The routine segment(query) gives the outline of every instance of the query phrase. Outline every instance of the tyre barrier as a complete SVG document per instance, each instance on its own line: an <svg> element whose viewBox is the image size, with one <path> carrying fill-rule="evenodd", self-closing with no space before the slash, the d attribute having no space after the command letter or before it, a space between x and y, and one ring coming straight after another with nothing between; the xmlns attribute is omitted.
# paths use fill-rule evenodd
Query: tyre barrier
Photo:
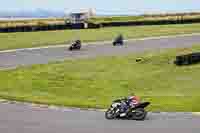
<svg viewBox="0 0 200 133"><path fill-rule="evenodd" d="M36 26L22 26L12 27L0 28L0 32L6 32L4 33L15 32L26 32L41 31L56 30L58 30L71 29L71 25L40 25Z"/></svg>
<svg viewBox="0 0 200 133"><path fill-rule="evenodd" d="M141 21L137 21L121 22L107 22L101 23L102 27L111 27L126 26L136 26L151 25L161 25L176 24L185 24L198 23L200 22L200 18L195 18L197 19L185 19L169 20L151 20L145 21L147 20Z"/></svg>
<svg viewBox="0 0 200 133"><path fill-rule="evenodd" d="M57 25L59 24L55 25L46 25L30 26L24 26L10 27L0 28L0 32L4 33L15 32L28 32L43 31L58 30L73 29L83 29L85 28L83 23L75 24L65 23L67 24ZM98 24L88 23L88 28L100 28L100 25Z"/></svg>
<svg viewBox="0 0 200 133"><path fill-rule="evenodd" d="M176 56L176 61L175 59L174 64L179 65L177 66L184 65L188 65L193 64L200 63L200 52L196 52L198 53L193 53L189 54Z"/></svg>

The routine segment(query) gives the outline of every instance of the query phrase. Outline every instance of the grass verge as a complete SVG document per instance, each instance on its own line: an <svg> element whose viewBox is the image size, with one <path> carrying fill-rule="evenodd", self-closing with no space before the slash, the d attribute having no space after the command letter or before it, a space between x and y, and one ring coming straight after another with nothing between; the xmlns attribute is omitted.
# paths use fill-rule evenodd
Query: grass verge
<svg viewBox="0 0 200 133"><path fill-rule="evenodd" d="M197 105L200 101L200 90L199 84L200 66L199 64L195 65L180 67L175 66L172 62L177 54L191 52L200 50L199 45L192 48L178 49L166 51L147 52L142 54L124 56L122 57L100 57L96 59L74 60L62 62L51 63L47 65L34 65L30 67L23 67L12 70L0 71L0 97L13 100L26 101L30 102L50 104L79 107L100 108L104 108L108 107L112 100L120 97L127 96L130 92L134 92L144 100L152 101L152 105L148 109L154 111L200 111L200 106ZM142 62L136 62L136 58L142 58Z"/></svg>
<svg viewBox="0 0 200 133"><path fill-rule="evenodd" d="M196 14L191 15L193 14L165 14L150 15L134 16L118 16L102 17L93 17L89 19L90 22L95 23L102 23L119 22L126 22L130 21L134 22L141 21L145 22L150 21L155 21L172 20L180 20L184 21L190 19L190 20L193 19L193 20L198 19L200 18L200 14L198 13Z"/></svg>
<svg viewBox="0 0 200 133"><path fill-rule="evenodd" d="M79 38L85 42L102 41L107 40L111 40L115 37L120 33L122 33L126 39L133 38L155 37L156 36L176 35L181 34L200 33L200 24L185 24L181 25L170 25L148 26L126 27L116 27L106 28L96 29L74 30L69 30L53 31L31 32L6 33L0 33L0 50L14 49L19 48L26 48L44 46L51 45L55 45L68 43L72 40Z"/></svg>

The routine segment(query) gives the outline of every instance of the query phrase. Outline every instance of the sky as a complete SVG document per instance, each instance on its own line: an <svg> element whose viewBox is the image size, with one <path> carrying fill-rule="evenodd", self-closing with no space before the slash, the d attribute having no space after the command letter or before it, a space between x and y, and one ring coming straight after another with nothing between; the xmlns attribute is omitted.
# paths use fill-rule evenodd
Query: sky
<svg viewBox="0 0 200 133"><path fill-rule="evenodd" d="M31 10L39 8L43 9L60 10L64 10L67 12L82 9L92 8L96 10L97 13L102 13L102 14L106 13L127 14L143 13L148 12L148 13L155 12L177 12L196 11L200 11L200 0L2 0L0 6L0 11L3 10L11 11L20 10Z"/></svg>

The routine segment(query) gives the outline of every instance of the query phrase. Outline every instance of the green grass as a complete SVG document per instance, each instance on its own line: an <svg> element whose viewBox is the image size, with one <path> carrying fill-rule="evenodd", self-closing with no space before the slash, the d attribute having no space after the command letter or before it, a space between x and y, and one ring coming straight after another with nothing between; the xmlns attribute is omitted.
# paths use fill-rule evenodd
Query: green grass
<svg viewBox="0 0 200 133"><path fill-rule="evenodd" d="M124 35L126 39L131 38L139 38L156 36L175 35L179 34L200 33L200 24L186 24L182 25L170 25L152 26L148 26L126 27L117 27L107 28L97 29L75 30L70 30L54 31L32 32L7 33L0 33L0 50L12 49L21 48L34 47L52 45L63 44L68 43L72 40L79 38L85 42L99 41L106 40L110 40L117 36L120 32Z"/></svg>
<svg viewBox="0 0 200 133"><path fill-rule="evenodd" d="M144 19L148 17L140 16L113 16L111 17L94 17L89 19L89 22L98 23L113 22L122 22L133 21L142 20L146 20Z"/></svg>
<svg viewBox="0 0 200 133"><path fill-rule="evenodd" d="M22 20L3 20L1 21L0 19L0 28L12 27L25 26L34 26L43 25L58 24L65 24L65 22L64 18L48 18L50 19L46 18L48 19L38 19Z"/></svg>
<svg viewBox="0 0 200 133"><path fill-rule="evenodd" d="M15 70L0 71L0 97L3 98L15 100L49 104L63 105L67 106L84 107L103 108L108 107L112 100L120 97L127 96L130 92L134 92L144 100L152 102L149 110L154 111L200 111L200 106L198 106L200 99L200 89L199 84L200 64L188 66L178 67L173 64L173 60L177 54L185 53L193 51L200 51L200 46L189 49L180 49L165 51L160 51L148 52L141 54L124 56L122 57L100 57L96 59L76 60L69 60L62 62L51 63L47 65L36 65L26 68L21 67ZM142 58L142 62L136 62L136 58Z"/></svg>

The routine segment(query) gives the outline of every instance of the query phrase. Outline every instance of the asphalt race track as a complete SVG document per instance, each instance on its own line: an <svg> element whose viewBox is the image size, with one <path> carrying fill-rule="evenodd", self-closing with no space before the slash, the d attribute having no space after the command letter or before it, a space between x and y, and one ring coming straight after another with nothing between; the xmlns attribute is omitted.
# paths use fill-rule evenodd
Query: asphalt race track
<svg viewBox="0 0 200 133"><path fill-rule="evenodd" d="M140 52L148 50L163 49L167 48L186 47L191 47L191 45L198 44L200 45L200 33L199 35L195 35L182 37L181 36L168 38L156 39L140 40L130 41L126 42L125 46L114 47L110 44L86 45L80 50L82 51L68 51L68 47L48 48L39 49L27 50L25 50L27 49L10 52L0 52L0 69L13 68L20 65L40 64L44 64L49 62L52 61L58 61L67 59L86 58L91 58L99 56L103 56L122 55L126 55L132 53Z"/></svg>
<svg viewBox="0 0 200 133"><path fill-rule="evenodd" d="M199 122L200 124L200 116L195 116L190 113L150 113L145 121L121 120L106 120L104 117L104 113L99 111L88 111L68 109L62 110L56 110L44 108L40 108L22 105L10 104L0 104L0 132L3 133L130 133L134 132L143 133L199 133L200 129Z"/></svg>
<svg viewBox="0 0 200 133"><path fill-rule="evenodd" d="M86 111L75 109L53 109L34 107L21 104L10 104L0 103L0 133L129 133L133 132L144 133L200 133L200 116L194 115L191 113L149 113L146 121L142 121L120 120L106 120L104 117L104 113L99 111ZM0 52L0 69L7 69L14 68L20 65L43 64L47 63L50 61L57 61L67 59L90 58L101 56L121 55L125 55L130 53L141 52L146 50L165 49L163 48L189 47L194 44L200 44L200 35L192 35L194 36L176 37L158 39L140 40L130 41L126 42L126 46L120 47L114 47L110 44L90 45L85 45L81 51L77 51L71 52L67 50L67 48L60 47L56 48L50 48L27 50L19 50L12 52Z"/></svg>

